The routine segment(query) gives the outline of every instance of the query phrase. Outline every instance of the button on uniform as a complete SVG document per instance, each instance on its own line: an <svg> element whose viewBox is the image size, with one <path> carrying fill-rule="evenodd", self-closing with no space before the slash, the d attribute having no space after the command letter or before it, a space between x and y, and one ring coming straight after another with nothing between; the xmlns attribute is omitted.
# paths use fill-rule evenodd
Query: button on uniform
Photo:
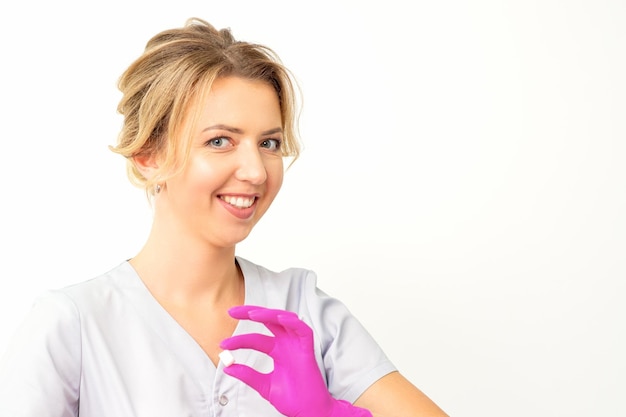
<svg viewBox="0 0 626 417"><path fill-rule="evenodd" d="M218 401L221 406L224 406L228 404L229 400L227 396L225 395L221 395Z"/></svg>

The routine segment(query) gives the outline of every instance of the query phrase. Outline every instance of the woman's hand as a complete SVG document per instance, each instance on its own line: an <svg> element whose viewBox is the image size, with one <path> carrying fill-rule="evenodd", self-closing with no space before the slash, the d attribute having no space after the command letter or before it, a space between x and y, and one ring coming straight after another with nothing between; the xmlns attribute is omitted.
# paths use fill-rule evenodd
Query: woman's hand
<svg viewBox="0 0 626 417"><path fill-rule="evenodd" d="M268 355L274 360L274 369L268 374L261 373L246 365L232 364L224 369L225 373L242 381L254 389L280 412L289 417L372 417L371 413L367 410L353 406L349 402L335 399L329 393L314 356L314 342L312 329L292 312L255 306L239 306L230 309L229 313L233 318L250 320L264 324L274 336L255 334L238 335L224 340L220 345L222 349L232 350L239 349L253 349Z"/></svg>

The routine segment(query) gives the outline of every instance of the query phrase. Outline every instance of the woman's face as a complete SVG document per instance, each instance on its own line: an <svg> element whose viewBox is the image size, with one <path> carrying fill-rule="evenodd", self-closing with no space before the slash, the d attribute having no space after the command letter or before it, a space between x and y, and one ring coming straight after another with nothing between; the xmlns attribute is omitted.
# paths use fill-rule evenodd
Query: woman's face
<svg viewBox="0 0 626 417"><path fill-rule="evenodd" d="M189 159L183 171L166 181L163 191L158 195L155 204L163 198L170 219L174 221L175 231L185 233L216 246L230 247L244 239L268 209L281 187L283 178L283 164L281 146L283 138L280 106L275 90L267 83L235 77L218 78L213 84L204 102L199 102L189 113L200 112L196 129L192 134Z"/></svg>

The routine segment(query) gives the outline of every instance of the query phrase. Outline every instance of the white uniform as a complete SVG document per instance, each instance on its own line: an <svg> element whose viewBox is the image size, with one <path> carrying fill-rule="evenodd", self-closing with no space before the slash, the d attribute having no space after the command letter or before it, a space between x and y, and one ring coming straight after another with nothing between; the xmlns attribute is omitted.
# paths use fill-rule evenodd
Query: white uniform
<svg viewBox="0 0 626 417"><path fill-rule="evenodd" d="M223 373L221 363L216 367L196 342L154 299L129 263L124 262L111 271L97 278L46 294L37 301L0 363L0 417L64 417L68 416L95 417L162 417L212 416L262 417L282 416L265 399L242 382ZM328 296L317 288L315 273L302 269L290 269L276 273L237 257L245 278L245 304L294 311L314 329L316 359L333 397L353 402L374 382L395 369L378 345L341 302ZM237 362L247 364L262 372L272 370L272 360L265 355L247 349L233 352ZM262 324L240 320L234 333L268 332Z"/></svg>

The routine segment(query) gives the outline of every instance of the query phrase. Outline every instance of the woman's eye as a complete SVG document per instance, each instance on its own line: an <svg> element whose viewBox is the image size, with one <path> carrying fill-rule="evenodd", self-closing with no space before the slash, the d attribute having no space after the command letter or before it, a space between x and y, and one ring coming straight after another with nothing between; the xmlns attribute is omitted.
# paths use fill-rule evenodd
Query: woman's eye
<svg viewBox="0 0 626 417"><path fill-rule="evenodd" d="M217 137L210 139L206 144L214 148L223 148L227 147L230 143L230 139L223 137Z"/></svg>
<svg viewBox="0 0 626 417"><path fill-rule="evenodd" d="M280 149L281 145L281 141L277 139L266 139L261 142L261 147L267 149L271 151L277 151Z"/></svg>

